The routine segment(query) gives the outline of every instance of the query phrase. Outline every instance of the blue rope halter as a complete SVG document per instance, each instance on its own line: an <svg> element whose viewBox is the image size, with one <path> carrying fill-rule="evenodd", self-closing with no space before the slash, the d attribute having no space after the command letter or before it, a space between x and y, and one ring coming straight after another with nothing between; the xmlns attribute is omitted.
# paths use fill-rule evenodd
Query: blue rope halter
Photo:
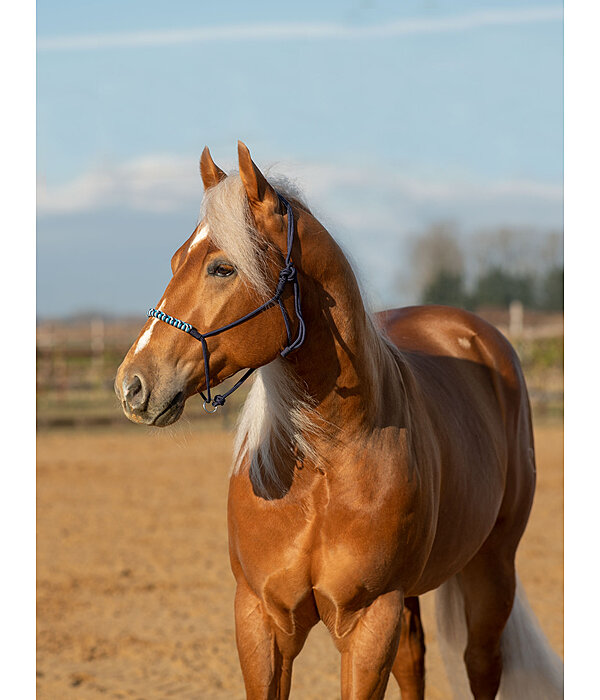
<svg viewBox="0 0 600 700"><path fill-rule="evenodd" d="M283 358L301 346L304 341L306 328L301 312L300 297L300 291L296 269L291 261L291 257L294 234L294 219L291 205L281 194L277 193L282 204L286 207L288 220L287 233L287 249L284 267L280 270L278 283L274 295L258 308L238 319L220 328L202 334L192 325L169 315L155 308L148 309L148 317L153 317L189 334L197 340L201 342L205 368L206 389L207 393L199 392L204 401L203 405L205 412L214 413L219 406L223 406L227 398L242 385L255 370L255 368L248 369L232 388L225 393L211 398L209 362L209 354L206 338L212 337L237 326L251 319L276 304L279 305L286 329L288 344L280 353ZM294 307L298 323L296 338L292 339L291 323L281 297L288 282L293 285L294 301ZM208 410L207 405L213 405L213 410Z"/></svg>

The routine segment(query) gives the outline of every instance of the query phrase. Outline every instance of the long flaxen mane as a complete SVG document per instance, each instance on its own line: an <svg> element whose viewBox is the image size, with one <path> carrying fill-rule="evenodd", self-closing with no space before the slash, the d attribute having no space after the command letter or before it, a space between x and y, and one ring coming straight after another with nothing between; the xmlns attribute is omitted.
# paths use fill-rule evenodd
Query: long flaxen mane
<svg viewBox="0 0 600 700"><path fill-rule="evenodd" d="M289 462L290 451L297 457L316 462L317 456L314 446L315 438L323 434L322 421L317 418L313 400L308 394L288 362L280 357L258 369L253 383L239 417L235 441L232 468L235 474L247 459L256 491L266 495L284 487L280 464ZM274 284L269 275L267 262L276 250L266 247L254 224L240 176L235 172L205 192L200 216L208 226L209 236L217 247L225 251L237 268L244 283L263 301L271 296ZM367 347L372 386L394 379L404 395L405 391L402 368L405 364L400 352L376 325L370 314L366 314L366 332L363 339ZM309 211L298 188L285 179L269 177L269 181L275 189L304 209Z"/></svg>

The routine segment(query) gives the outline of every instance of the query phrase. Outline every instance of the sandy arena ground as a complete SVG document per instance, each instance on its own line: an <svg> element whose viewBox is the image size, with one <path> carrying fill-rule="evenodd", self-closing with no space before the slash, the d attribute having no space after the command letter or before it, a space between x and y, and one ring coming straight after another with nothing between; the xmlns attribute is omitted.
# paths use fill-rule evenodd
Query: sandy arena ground
<svg viewBox="0 0 600 700"><path fill-rule="evenodd" d="M148 700L168 698L219 700L245 698L236 654L233 615L234 586L227 555L226 496L232 437L226 432L211 433L186 425L170 432L134 427L110 431L41 433L38 438L38 699L134 698ZM520 549L519 571L532 605L555 650L563 654L563 429L541 426L536 431L539 482L532 517ZM316 626L294 667L292 698L328 700L339 697L339 658L324 626ZM432 600L430 594L422 600L428 648L427 665L428 699L445 699L450 697L436 645ZM392 679L385 698L399 698L399 691Z"/></svg>

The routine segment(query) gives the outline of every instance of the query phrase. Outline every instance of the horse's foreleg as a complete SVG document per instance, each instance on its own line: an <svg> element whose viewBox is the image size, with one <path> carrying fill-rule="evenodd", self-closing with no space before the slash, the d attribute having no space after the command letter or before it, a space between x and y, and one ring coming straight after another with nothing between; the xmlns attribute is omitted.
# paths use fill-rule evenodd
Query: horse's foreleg
<svg viewBox="0 0 600 700"><path fill-rule="evenodd" d="M279 629L265 611L261 601L244 583L238 583L235 600L236 639L240 662L246 690L246 695L249 700L284 700L289 697L293 660L302 648L308 631L296 631L289 635Z"/></svg>
<svg viewBox="0 0 600 700"><path fill-rule="evenodd" d="M377 598L361 615L351 632L345 638L335 640L342 653L342 700L375 700L383 698L398 646L400 634L403 604L402 594L397 591L392 591Z"/></svg>
<svg viewBox="0 0 600 700"><path fill-rule="evenodd" d="M421 623L419 597L404 598L404 607L403 611L399 645L395 660L392 667L392 672L401 690L402 700L424 700L425 676L424 662L425 656L425 645L423 628Z"/></svg>

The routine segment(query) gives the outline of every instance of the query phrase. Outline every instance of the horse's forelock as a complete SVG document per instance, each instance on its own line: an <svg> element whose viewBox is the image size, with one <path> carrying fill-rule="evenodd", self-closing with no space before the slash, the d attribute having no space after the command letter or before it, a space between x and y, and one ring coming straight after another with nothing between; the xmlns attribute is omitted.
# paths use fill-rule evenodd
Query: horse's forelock
<svg viewBox="0 0 600 700"><path fill-rule="evenodd" d="M265 245L265 240L257 230L254 224L241 178L238 173L233 173L205 192L199 217L207 224L210 238L215 245L224 251L239 271L242 278L265 300L271 296L276 280L270 279L268 262L275 253L273 246ZM301 194L296 186L283 178L268 178L274 187L285 196L290 197L306 210Z"/></svg>

